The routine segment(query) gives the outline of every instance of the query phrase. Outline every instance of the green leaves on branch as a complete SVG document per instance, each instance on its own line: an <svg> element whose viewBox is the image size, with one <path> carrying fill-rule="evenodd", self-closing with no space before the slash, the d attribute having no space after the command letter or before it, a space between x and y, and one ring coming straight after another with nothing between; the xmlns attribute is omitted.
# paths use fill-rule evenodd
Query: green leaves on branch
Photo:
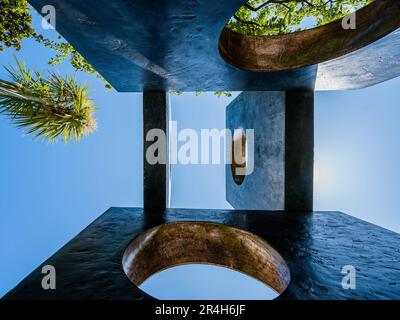
<svg viewBox="0 0 400 320"><path fill-rule="evenodd" d="M228 97L232 97L232 92L230 91L215 91L214 94L219 97L223 96Z"/></svg>
<svg viewBox="0 0 400 320"><path fill-rule="evenodd" d="M34 31L31 26L32 18L29 12L29 6L26 0L2 0L0 3L0 52L4 50L4 47L12 47L17 50L21 50L21 40L25 38L30 37L34 35Z"/></svg>
<svg viewBox="0 0 400 320"><path fill-rule="evenodd" d="M218 97L222 97L223 96L228 97L232 97L232 92L230 91L215 91L214 94L215 95ZM184 94L184 92L180 91L176 91L172 90L174 91L169 91L170 94L176 96L180 96ZM204 91L195 91L195 95L197 96L201 95L205 93Z"/></svg>
<svg viewBox="0 0 400 320"><path fill-rule="evenodd" d="M30 13L31 8L26 0L0 0L0 52L4 50L4 47L12 47L17 50L21 50L21 41L25 38L33 38L38 42L55 51L55 55L49 62L50 65L54 66L58 65L69 57L70 58L70 62L75 71L81 71L93 75L105 82L106 88L111 89L111 85L95 70L85 58L81 55L67 42L57 42L44 38L43 35L37 34L32 27L32 17Z"/></svg>
<svg viewBox="0 0 400 320"><path fill-rule="evenodd" d="M93 67L79 52L75 50L73 46L66 42L56 42L45 38L41 35L35 35L34 37L36 41L43 44L54 51L56 55L48 62L52 66L56 66L62 63L68 58L70 58L70 64L76 71L80 71L92 75L94 75L105 83L105 87L108 89L112 89L112 87Z"/></svg>
<svg viewBox="0 0 400 320"><path fill-rule="evenodd" d="M30 71L25 64L16 60L17 68L6 68L10 77L9 81L0 79L0 113L5 115L18 127L27 129L26 133L50 141L62 140L66 142L73 140L77 141L96 130L96 122L93 115L95 111L92 100L88 96L87 86L82 86L78 84L75 77L69 76L63 77L53 72L49 72L46 78L37 72ZM76 71L82 71L90 74L94 74L105 81L87 61L68 43L51 41L36 33L32 26L32 17L30 13L31 8L26 0L0 0L0 53L6 47L21 50L21 41L25 38L32 38L57 52L49 62L50 65L55 66L59 64L69 57L71 64ZM106 87L111 87L107 82Z"/></svg>
<svg viewBox="0 0 400 320"><path fill-rule="evenodd" d="M232 19L228 22L227 27L242 34L267 36L284 34L302 30L306 28L314 27L322 25L344 17L359 8L369 4L375 0L250 0L235 13ZM308 26L301 25L306 21Z"/></svg>
<svg viewBox="0 0 400 320"><path fill-rule="evenodd" d="M24 63L20 63L16 58L17 68L12 67L6 68L10 77L10 81L0 80L0 113L6 115L18 128L27 128L27 134L32 134L39 138L43 138L49 141L63 140L65 142L72 140L78 141L83 137L95 131L97 126L93 113L97 110L93 107L93 102L88 96L87 87L78 84L75 77L68 76L62 77L52 72L48 72L48 77L44 78L40 73L29 70Z"/></svg>

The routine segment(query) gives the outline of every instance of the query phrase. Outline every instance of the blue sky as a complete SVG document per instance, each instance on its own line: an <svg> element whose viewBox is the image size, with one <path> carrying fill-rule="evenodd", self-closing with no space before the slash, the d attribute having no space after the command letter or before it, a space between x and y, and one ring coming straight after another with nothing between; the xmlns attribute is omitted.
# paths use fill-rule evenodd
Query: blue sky
<svg viewBox="0 0 400 320"><path fill-rule="evenodd" d="M97 132L77 144L49 144L34 140L12 126L6 118L0 116L0 191L0 297L13 287L31 271L111 206L142 206L142 95L121 93L105 90L102 82L92 76L78 74L79 81L88 81L93 92L92 96L100 109L96 116L99 126ZM340 92L317 92L315 103L315 163L316 169L315 210L339 210L400 233L399 203L400 151L400 109L398 105L400 98L400 79L396 79L364 90ZM230 208L225 199L225 182L224 165L177 165L173 167L172 206L190 208ZM233 98L217 98L211 93L198 96L188 93L180 97L171 96L173 119L178 121L178 128L212 128L223 129L225 122L225 107ZM26 61L28 66L41 70L49 69L47 62L53 52L30 40L25 40L21 51L17 53L9 48L0 54L0 65L13 63L13 54ZM212 273L208 270L194 269L193 275L205 273L217 280L221 276L221 270ZM74 72L67 62L57 69L61 73ZM254 284L248 282L248 287L242 284L243 292L254 290ZM191 287L188 282L181 294L186 296ZM226 271L224 279L239 280ZM55 31L45 31L45 35L51 37L57 36ZM161 289L167 282L160 280L156 283ZM0 78L6 77L5 71L0 68ZM35 27L40 23L35 18ZM172 278L170 273L165 281Z"/></svg>
<svg viewBox="0 0 400 320"><path fill-rule="evenodd" d="M193 265L185 265L167 269L148 278L140 287L144 291L159 299L172 300L170 299L183 300L193 299L196 300L218 300L222 297L227 300L271 300L279 296L274 290L266 286L261 282L239 272L227 268L209 265L191 264Z"/></svg>
<svg viewBox="0 0 400 320"><path fill-rule="evenodd" d="M315 109L315 168L316 176L315 183L314 206L315 210L338 210L394 231L400 233L399 197L400 183L400 128L399 124L400 114L400 77L363 90L334 92L321 92L316 94Z"/></svg>

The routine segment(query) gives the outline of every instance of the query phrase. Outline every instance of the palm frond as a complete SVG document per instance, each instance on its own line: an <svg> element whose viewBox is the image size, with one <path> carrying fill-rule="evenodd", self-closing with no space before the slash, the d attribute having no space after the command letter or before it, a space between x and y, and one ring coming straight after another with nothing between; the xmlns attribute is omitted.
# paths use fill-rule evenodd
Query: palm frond
<svg viewBox="0 0 400 320"><path fill-rule="evenodd" d="M48 73L47 79L39 73L28 69L25 63L21 63L16 59L16 66L5 67L10 77L10 81L0 80L0 114L4 114L15 124L20 128L27 128L26 133L50 141L64 140L65 143L71 140L79 141L81 137L85 136L95 131L97 127L93 113L97 110L93 106L93 100L88 97L89 92L86 85L80 85L74 76L67 76L63 77L53 72Z"/></svg>

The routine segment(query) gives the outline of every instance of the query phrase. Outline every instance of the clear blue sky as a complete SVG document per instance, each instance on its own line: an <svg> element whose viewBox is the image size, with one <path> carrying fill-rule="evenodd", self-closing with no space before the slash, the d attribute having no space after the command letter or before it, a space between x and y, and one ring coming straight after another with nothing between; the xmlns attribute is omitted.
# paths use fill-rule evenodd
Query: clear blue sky
<svg viewBox="0 0 400 320"><path fill-rule="evenodd" d="M191 264L193 265L185 265L167 269L148 278L140 287L143 290L158 299L197 300L219 300L222 298L228 300L271 300L279 296L274 290L266 286L261 282L239 272L227 268L209 265Z"/></svg>
<svg viewBox="0 0 400 320"><path fill-rule="evenodd" d="M0 117L0 285L0 297L13 287L36 267L111 206L141 206L143 193L142 184L142 94L125 94L105 90L102 82L93 77L80 74L79 79L87 82L94 91L92 95L100 109L97 115L99 127L96 133L77 144L48 144L34 140L11 125L4 117ZM315 185L315 210L340 210L400 233L399 197L400 175L400 128L398 124L400 117L400 79L395 79L365 90L342 92L316 92L315 113L315 159L317 176ZM178 165L173 168L172 207L201 208L230 208L225 199L224 165L207 165L186 166ZM182 96L172 98L173 118L178 121L179 128L223 128L225 123L225 107L233 98L218 98L210 93L199 96L188 93ZM30 40L25 40L21 51L17 53L10 49L0 53L0 65L13 63L13 54L26 61L28 65L39 70L46 70L51 51ZM64 63L59 69L60 73L73 72L68 63ZM241 285L244 291L251 292L255 288L253 284ZM209 277L220 278L222 270L212 273L207 270ZM47 31L44 35L52 37L56 36L56 31ZM164 282L157 282L160 287L172 279L170 274ZM226 272L224 278L238 281ZM193 274L201 274L204 270L195 269ZM0 68L0 79L7 74ZM182 294L187 297L188 284ZM35 26L39 25L36 18Z"/></svg>

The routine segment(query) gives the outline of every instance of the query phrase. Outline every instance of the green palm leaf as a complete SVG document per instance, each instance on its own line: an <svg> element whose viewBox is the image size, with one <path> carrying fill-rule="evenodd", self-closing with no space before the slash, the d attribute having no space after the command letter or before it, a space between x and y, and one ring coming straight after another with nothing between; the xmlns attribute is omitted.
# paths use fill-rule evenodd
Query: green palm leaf
<svg viewBox="0 0 400 320"><path fill-rule="evenodd" d="M21 63L16 59L16 67L6 67L11 81L0 80L0 113L5 115L15 124L20 128L27 128L26 133L35 135L35 137L44 139L53 142L61 139L65 142L72 140L79 141L81 137L85 136L96 130L96 121L93 115L96 109L93 106L93 100L88 97L88 88L84 85L79 85L75 77L69 76L63 77L50 71L45 79L40 73L32 71L27 68L25 63Z"/></svg>

